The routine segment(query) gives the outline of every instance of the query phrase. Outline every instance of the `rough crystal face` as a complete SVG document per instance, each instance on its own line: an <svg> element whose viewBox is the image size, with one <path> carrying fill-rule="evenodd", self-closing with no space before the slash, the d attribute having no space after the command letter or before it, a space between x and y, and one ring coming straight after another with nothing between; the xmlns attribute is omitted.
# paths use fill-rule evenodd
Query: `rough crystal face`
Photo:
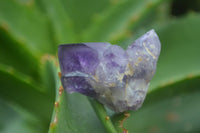
<svg viewBox="0 0 200 133"><path fill-rule="evenodd" d="M61 79L63 86L67 92L71 93L76 92L95 98L102 103L111 109L117 112L121 112L129 110L135 110L139 108L142 104L145 98L150 81L155 73L156 69L157 62L160 52L161 47L159 39L157 35L153 29L139 38L135 41L128 47L126 51L120 47L109 43L85 43L62 45L59 46L58 56L61 69L62 77Z"/></svg>

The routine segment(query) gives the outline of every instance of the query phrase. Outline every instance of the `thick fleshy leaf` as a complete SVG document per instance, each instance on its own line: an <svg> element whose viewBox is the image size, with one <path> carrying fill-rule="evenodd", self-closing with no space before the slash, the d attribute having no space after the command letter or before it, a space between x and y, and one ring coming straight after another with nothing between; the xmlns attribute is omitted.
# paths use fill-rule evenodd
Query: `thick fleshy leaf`
<svg viewBox="0 0 200 133"><path fill-rule="evenodd" d="M79 94L70 94L70 95L65 92L63 92L62 96L58 99L60 99L58 102L58 107L55 107L56 108L55 113L52 118L52 122L50 126L49 133L63 133L67 132L78 133L87 133L93 131L91 132L100 133L104 133L105 131L104 127L103 126L95 114L95 113L91 106L86 97ZM56 105L57 106L57 102Z"/></svg>
<svg viewBox="0 0 200 133"><path fill-rule="evenodd" d="M0 25L6 29L12 37L22 45L33 55L37 57L41 55L43 53L54 53L53 45L51 36L49 28L49 24L47 18L38 11L34 4L35 3L24 4L18 1L12 0L1 0L0 3Z"/></svg>
<svg viewBox="0 0 200 133"><path fill-rule="evenodd" d="M159 5L152 9L152 11L148 12L148 14L144 16L144 17L136 26L132 25L130 25L126 34L122 34L122 35L111 41L116 44L117 44L123 48L124 48L125 50L128 45L129 44L140 36L145 32L151 29L155 29L157 32L157 28L162 25L164 25L170 22L171 21L170 10L170 3L168 2L161 2Z"/></svg>
<svg viewBox="0 0 200 133"><path fill-rule="evenodd" d="M126 34L127 30L130 26L136 26L142 19L150 11L160 3L164 0L151 0L147 2L148 1L140 0L127 0L125 1L121 1L116 4L117 5L112 6L103 12L97 20L91 24L91 26L84 32L83 33L83 40L86 41L110 41L115 40L122 34Z"/></svg>
<svg viewBox="0 0 200 133"><path fill-rule="evenodd" d="M142 108L136 112L135 113L131 113L131 117L126 121L124 127L129 130L129 132L152 133L163 133L167 132L174 133L188 133L195 132L195 133L200 131L199 125L200 121L200 116L199 118L198 114L200 111L199 101L200 99L200 89L198 85L200 81L200 77L197 78L187 79L177 83L160 89L150 93L147 97L147 98Z"/></svg>
<svg viewBox="0 0 200 133"><path fill-rule="evenodd" d="M45 55L44 55L42 60L41 63L41 72L40 70L41 78L41 83L44 88L43 88L45 93L49 96L52 100L55 99L55 90L56 82L55 84L56 79L55 78L57 74L54 70L55 65L58 66L58 63L54 60L56 60L56 57L52 55L47 55L49 54Z"/></svg>
<svg viewBox="0 0 200 133"><path fill-rule="evenodd" d="M1 64L4 64L9 66L16 70L29 76L38 81L39 77L39 62L36 57L33 56L26 47L22 46L22 44L13 38L11 34L6 29L6 27L0 26L0 60Z"/></svg>
<svg viewBox="0 0 200 133"><path fill-rule="evenodd" d="M18 105L34 114L34 115L38 116L43 120L46 122L48 122L49 121L53 106L53 99L52 99L41 91L40 86L36 84L28 77L19 73L18 73L6 66L0 65L0 82L1 86L0 91L0 97L5 100Z"/></svg>
<svg viewBox="0 0 200 133"><path fill-rule="evenodd" d="M96 1L92 0L60 0L62 1L64 6L70 17L72 19L75 26L74 27L76 34L79 34L85 30L89 26L92 24L92 20L93 20L103 11L111 5L112 1L106 0L100 0Z"/></svg>
<svg viewBox="0 0 200 133"><path fill-rule="evenodd" d="M56 44L66 43L71 43L75 41L74 26L72 21L69 17L64 8L64 6L61 2L60 0L36 0L37 5L42 9L49 18L51 20L50 22L52 27L51 27L54 38L56 42Z"/></svg>
<svg viewBox="0 0 200 133"><path fill-rule="evenodd" d="M63 89L61 86L61 83L57 75L56 96L55 105L53 114L52 119L49 130L49 133L67 133L65 132L74 133L86 133L91 132L100 133L104 133L105 129L104 128L95 114L95 113L89 102L85 96L78 94L67 94Z"/></svg>
<svg viewBox="0 0 200 133"><path fill-rule="evenodd" d="M48 126L44 124L41 120L34 117L33 115L18 107L8 104L2 100L0 100L0 132L3 133L42 133L47 132L47 130Z"/></svg>
<svg viewBox="0 0 200 133"><path fill-rule="evenodd" d="M177 20L172 22L165 27L159 30L159 34L162 45L162 50L158 65L158 70L153 80L151 88L155 88L150 90L146 100L142 108L135 113L131 113L131 117L125 122L125 127L131 132L160 132L158 133L165 132L175 133L180 132L199 132L200 130L198 124L200 120L197 114L200 110L198 101L200 96L199 87L200 77L199 79L200 64L199 60L200 54L199 55L200 43L199 37L200 31L200 26L199 28L200 19L199 15L191 15L184 19Z"/></svg>
<svg viewBox="0 0 200 133"><path fill-rule="evenodd" d="M177 81L181 80L187 77L191 77L200 75L200 63L199 59L200 55L199 51L200 47L200 41L199 39L200 29L199 25L200 21L200 16L198 15L191 14L186 18L181 18L183 19L173 21L165 26L165 27L158 29L158 34L160 38L162 45L162 49L159 61L158 62L158 67L155 77L153 79L150 87L153 89L154 88L165 86L167 84L172 84Z"/></svg>

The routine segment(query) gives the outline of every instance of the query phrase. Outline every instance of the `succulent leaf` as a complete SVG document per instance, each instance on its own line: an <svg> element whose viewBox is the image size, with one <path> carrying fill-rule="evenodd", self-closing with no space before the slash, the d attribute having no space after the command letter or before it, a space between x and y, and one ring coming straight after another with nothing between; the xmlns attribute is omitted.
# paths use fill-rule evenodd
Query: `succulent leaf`
<svg viewBox="0 0 200 133"><path fill-rule="evenodd" d="M31 5L25 5L20 3L20 2L12 0L8 0L4 1L0 1L0 25L3 25L10 34L12 34L13 38L22 44L27 49L28 49L31 54L37 57L40 57L42 53L55 53L53 46L52 40L50 35L49 24L46 16L42 15L37 9L34 4L34 3L29 4Z"/></svg>
<svg viewBox="0 0 200 133"><path fill-rule="evenodd" d="M110 41L117 40L118 37L123 34L127 34L127 33L129 26L135 27L143 18L145 16L155 7L160 4L164 0L151 0L147 1L139 0L126 0L124 1L120 1L103 12L102 11L102 15L99 15L100 17L94 21L86 31L82 33L83 39L83 41Z"/></svg>
<svg viewBox="0 0 200 133"><path fill-rule="evenodd" d="M0 65L0 71L1 87L0 91L1 89L0 97L5 100L20 106L29 111L33 114L42 118L40 119L46 122L49 120L52 108L53 100L54 99L50 99L47 95L42 92L41 91L40 86L34 83L31 79L24 75L21 75L8 67L4 65Z"/></svg>
<svg viewBox="0 0 200 133"><path fill-rule="evenodd" d="M200 110L198 103L200 95L198 85L200 81L199 75L200 65L198 60L200 55L199 51L200 47L200 42L199 38L200 30L198 26L200 22L199 15L190 15L185 18L179 20L175 20L163 27L158 30L159 36L162 43L162 51L158 63L158 68L154 78L153 79L146 99L142 108L138 111L131 113L131 117L124 123L125 128L129 129L129 132L153 132L153 131L174 133L179 132L194 132L199 131L199 126L195 123L199 123L200 119L196 115ZM117 126L119 117L119 116L113 118L113 120ZM188 52L186 55L186 51Z"/></svg>
<svg viewBox="0 0 200 133"><path fill-rule="evenodd" d="M51 33L54 35L53 38L55 41L54 46L55 44L66 43L73 43L75 40L74 28L73 23L71 19L64 9L64 5L62 4L60 0L36 0L37 5L41 7L44 14L46 14L50 21L51 27Z"/></svg>

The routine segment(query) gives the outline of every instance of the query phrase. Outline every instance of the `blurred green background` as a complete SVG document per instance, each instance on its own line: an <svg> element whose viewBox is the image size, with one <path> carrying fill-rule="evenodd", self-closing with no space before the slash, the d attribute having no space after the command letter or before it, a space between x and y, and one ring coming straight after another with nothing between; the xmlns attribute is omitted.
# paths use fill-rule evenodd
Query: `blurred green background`
<svg viewBox="0 0 200 133"><path fill-rule="evenodd" d="M162 47L156 74L151 83L148 94L142 108L134 112L130 112L131 116L125 121L124 126L131 133L200 133L200 86L200 0L97 0L0 0L0 133L44 133L48 132L53 133L104 133L108 132L98 118L88 100L85 96L78 94L68 94L60 89L61 96L59 93L60 84L58 75L57 48L59 44L85 42L110 42L113 44L117 44L125 49L130 44L138 37L151 29L155 29L161 41ZM117 114L111 114L110 117L118 131L118 126Z"/></svg>

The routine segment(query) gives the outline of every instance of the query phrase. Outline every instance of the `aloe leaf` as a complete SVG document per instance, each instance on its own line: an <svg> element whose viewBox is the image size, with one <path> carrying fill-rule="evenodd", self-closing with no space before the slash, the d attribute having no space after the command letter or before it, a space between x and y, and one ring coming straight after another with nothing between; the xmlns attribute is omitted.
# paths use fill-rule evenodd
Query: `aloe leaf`
<svg viewBox="0 0 200 133"><path fill-rule="evenodd" d="M149 92L142 108L135 112L131 112L131 117L124 123L124 127L128 129L130 133L131 132L142 132L140 133L157 132L161 133L168 132L172 133L193 132L199 132L200 130L198 123L200 122L199 116L198 118L197 115L200 110L198 101L200 100L200 96L199 85L200 80L199 73L200 69L199 55L200 41L199 39L200 29L198 26L200 22L200 18L199 15L191 15L186 18L180 19L173 21L164 27L157 30L162 44L162 49L158 64L157 72L151 83L151 88ZM115 116L113 120L118 127L119 116Z"/></svg>
<svg viewBox="0 0 200 133"><path fill-rule="evenodd" d="M51 123L50 126L49 133L63 133L67 132L72 133L70 132L77 133L81 132L84 133L93 132L98 133L102 133L106 132L104 128L95 114L86 97L83 96L79 94L75 94L69 95L65 93L64 91L58 102L59 103L59 107L54 107L57 108L54 112L53 118Z"/></svg>
<svg viewBox="0 0 200 133"><path fill-rule="evenodd" d="M42 60L41 63L41 72L40 70L41 78L41 83L43 87L44 85L44 90L46 94L50 97L52 98L50 99L55 99L55 87L56 85L55 80L56 82L55 78L57 74L54 70L55 69L55 65L59 66L58 65L58 62L56 62L56 58L55 56L46 54L47 55L44 55Z"/></svg>
<svg viewBox="0 0 200 133"><path fill-rule="evenodd" d="M30 112L35 115L39 117L40 117L40 119L46 122L48 122L50 118L52 110L53 105L53 99L52 99L43 92L42 93L39 85L38 85L34 82L28 77L17 72L13 69L3 65L0 65L0 81L1 87L0 92L1 90L0 97L3 99L10 102L18 105L22 107Z"/></svg>
<svg viewBox="0 0 200 133"><path fill-rule="evenodd" d="M143 19L143 17L147 15L149 11L150 11L164 0L151 0L147 2L148 1L142 0L125 0L127 1L122 1L115 5L116 6L110 6L112 7L102 13L101 17L94 22L93 23L83 34L83 38L87 41L110 41L114 40L122 34L126 33L129 27L129 26L134 27Z"/></svg>
<svg viewBox="0 0 200 133"><path fill-rule="evenodd" d="M199 51L200 47L200 42L199 37L200 31L199 22L200 24L200 19L199 15L196 15L192 14L187 17L182 19L173 21L162 28L158 29L158 34L160 38L162 46L162 49L160 57L158 63L157 70L156 74L151 83L151 90L155 89L155 88L164 86L168 84L172 84L177 81L184 79L187 77L194 77L200 75L200 63L199 59L200 55Z"/></svg>
<svg viewBox="0 0 200 133"><path fill-rule="evenodd" d="M74 25L74 29L77 35L78 34L79 34L85 30L92 22L98 15L100 13L104 10L111 5L111 1L107 0L100 0L96 1L88 0L61 0L65 8L71 19L72 19L75 26Z"/></svg>
<svg viewBox="0 0 200 133"><path fill-rule="evenodd" d="M131 113L131 115L127 120L124 125L125 128L129 130L129 132L134 132L147 133L156 132L163 133L168 132L173 133L194 132L198 132L200 131L199 124L200 120L197 114L200 112L199 99L200 101L200 93L198 85L200 81L200 77L195 77L197 78L187 79L184 80L157 90L152 92L148 95L146 100L142 108L137 111L133 113Z"/></svg>
<svg viewBox="0 0 200 133"><path fill-rule="evenodd" d="M40 6L45 13L49 18L50 19L53 32L55 41L56 41L57 45L63 43L71 43L75 41L75 38L74 27L73 23L71 19L66 12L63 5L60 0L37 0L37 5Z"/></svg>
<svg viewBox="0 0 200 133"><path fill-rule="evenodd" d="M97 117L94 111L86 97L80 94L75 93L73 94L68 94L62 89L61 84L59 77L57 75L56 80L57 78L56 85L56 96L55 105L51 122L49 130L49 133L86 133L91 132L100 133L104 133L105 131L104 127L103 126ZM55 70L56 72L56 67Z"/></svg>
<svg viewBox="0 0 200 133"><path fill-rule="evenodd" d="M2 0L4 1L0 1L0 25L4 27L10 35L12 35L15 40L21 44L20 46L22 46L26 49L28 49L30 53L36 57L40 57L42 53L55 53L55 50L52 42L51 33L49 29L49 24L48 19L37 10L34 3L27 4L23 4L20 2L13 0Z"/></svg>
<svg viewBox="0 0 200 133"><path fill-rule="evenodd" d="M40 121L42 120L37 119L32 115L26 111L20 108L13 105L11 105L2 100L0 100L0 132L3 133L43 133L47 131L46 126Z"/></svg>
<svg viewBox="0 0 200 133"><path fill-rule="evenodd" d="M102 104L96 100L91 98L88 98L88 99L90 102L95 112L102 123L107 132L108 133L117 133L117 132L111 120L110 121L110 117L109 117L107 112L106 109L103 104Z"/></svg>
<svg viewBox="0 0 200 133"><path fill-rule="evenodd" d="M1 64L6 64L4 65L12 66L12 68L24 74L28 75L33 78L33 79L38 80L39 76L39 71L38 73L39 66L39 62L36 57L35 57L30 53L28 49L27 49L14 39L6 29L3 29L7 27L0 27L0 60Z"/></svg>

